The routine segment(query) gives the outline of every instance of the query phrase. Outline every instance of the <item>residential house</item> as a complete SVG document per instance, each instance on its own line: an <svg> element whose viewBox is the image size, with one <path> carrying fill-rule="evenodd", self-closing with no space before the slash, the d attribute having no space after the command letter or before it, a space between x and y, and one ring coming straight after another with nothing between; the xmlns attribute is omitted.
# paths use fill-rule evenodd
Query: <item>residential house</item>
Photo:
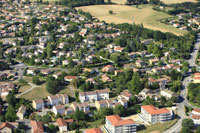
<svg viewBox="0 0 200 133"><path fill-rule="evenodd" d="M108 65L102 68L102 72L113 72L114 70L114 66L110 65Z"/></svg>
<svg viewBox="0 0 200 133"><path fill-rule="evenodd" d="M136 60L135 63L137 67L145 67L146 65L146 63L144 61L140 60Z"/></svg>
<svg viewBox="0 0 200 133"><path fill-rule="evenodd" d="M118 52L122 52L124 48L120 47L116 47L115 46L114 51Z"/></svg>
<svg viewBox="0 0 200 133"><path fill-rule="evenodd" d="M157 65L159 61L160 60L156 58L154 59L150 59L149 62L150 65Z"/></svg>
<svg viewBox="0 0 200 133"><path fill-rule="evenodd" d="M195 125L200 125L200 109L194 108L196 109L193 109L191 113L192 117L192 119Z"/></svg>
<svg viewBox="0 0 200 133"><path fill-rule="evenodd" d="M105 90L100 90L85 92L80 92L79 95L79 100L82 102L92 101L96 101L102 99L109 99L109 92L111 92L107 89L103 89Z"/></svg>
<svg viewBox="0 0 200 133"><path fill-rule="evenodd" d="M29 68L27 71L27 75L35 75L38 71L38 69L33 68Z"/></svg>
<svg viewBox="0 0 200 133"><path fill-rule="evenodd" d="M107 100L101 100L99 101L95 101L95 106L98 110L102 108L108 108L109 107L108 104Z"/></svg>
<svg viewBox="0 0 200 133"><path fill-rule="evenodd" d="M129 56L132 58L136 58L137 54L136 52L135 52L128 53L128 57Z"/></svg>
<svg viewBox="0 0 200 133"><path fill-rule="evenodd" d="M137 127L136 122L135 122L131 119L124 119L124 120L118 115L112 115L110 116L106 116L106 120L105 120L106 122L105 127L104 127L107 132L114 133L136 133Z"/></svg>
<svg viewBox="0 0 200 133"><path fill-rule="evenodd" d="M67 132L68 127L67 129L67 123L64 119L60 118L59 117L56 121L58 125L59 129L59 130L61 133L66 132Z"/></svg>
<svg viewBox="0 0 200 133"><path fill-rule="evenodd" d="M183 60L179 59L172 59L168 61L170 62L169 63L181 65L181 61Z"/></svg>
<svg viewBox="0 0 200 133"><path fill-rule="evenodd" d="M64 104L68 104L69 102L69 98L67 94L58 94L56 95L48 96L49 101L50 99L50 104L53 105Z"/></svg>
<svg viewBox="0 0 200 133"><path fill-rule="evenodd" d="M105 74L101 76L102 81L105 82L112 82L112 79L111 79Z"/></svg>
<svg viewBox="0 0 200 133"><path fill-rule="evenodd" d="M37 110L42 109L44 109L44 101L41 99L36 99L38 100L33 100L32 103L33 108Z"/></svg>
<svg viewBox="0 0 200 133"><path fill-rule="evenodd" d="M23 105L19 107L21 108L18 109L17 115L21 121L22 119L23 121L24 117L25 113L26 115L26 107Z"/></svg>
<svg viewBox="0 0 200 133"><path fill-rule="evenodd" d="M68 107L65 112L66 112L66 115L70 115L74 113L75 111L72 107Z"/></svg>
<svg viewBox="0 0 200 133"><path fill-rule="evenodd" d="M30 124L32 128L31 132L34 133L43 133L44 131L43 127L43 123L39 121L31 121Z"/></svg>
<svg viewBox="0 0 200 133"><path fill-rule="evenodd" d="M62 65L66 66L66 64L67 66L69 62L68 61L68 60L63 60L62 63Z"/></svg>
<svg viewBox="0 0 200 133"><path fill-rule="evenodd" d="M193 78L193 82L196 83L200 83L200 73L195 73Z"/></svg>
<svg viewBox="0 0 200 133"><path fill-rule="evenodd" d="M42 73L43 75L47 75L46 76L51 74L52 72L51 71L46 69L45 71L44 69L39 72Z"/></svg>
<svg viewBox="0 0 200 133"><path fill-rule="evenodd" d="M164 122L168 121L172 119L172 112L171 112L167 109L165 108L159 109L152 105L144 105L146 106L141 106L141 116L146 122L150 122L154 124L154 123L161 122L161 123Z"/></svg>
<svg viewBox="0 0 200 133"><path fill-rule="evenodd" d="M53 78L58 79L58 77L62 75L62 72L58 72L52 75L52 77L55 77Z"/></svg>
<svg viewBox="0 0 200 133"><path fill-rule="evenodd" d="M124 91L120 93L119 98L121 99L125 99L129 101L133 95L127 90L124 90Z"/></svg>
<svg viewBox="0 0 200 133"><path fill-rule="evenodd" d="M57 105L53 106L53 112L56 116L58 114L65 115L65 106L63 105Z"/></svg>
<svg viewBox="0 0 200 133"><path fill-rule="evenodd" d="M161 89L160 94L162 96L166 97L168 99L172 98L173 96L177 97L177 95L173 92L167 89Z"/></svg>
<svg viewBox="0 0 200 133"><path fill-rule="evenodd" d="M65 75L64 80L69 82L73 80L79 78L76 76L66 76Z"/></svg>
<svg viewBox="0 0 200 133"><path fill-rule="evenodd" d="M1 124L0 127L0 132L3 133L12 133L14 128L10 123L6 122L5 122Z"/></svg>
<svg viewBox="0 0 200 133"><path fill-rule="evenodd" d="M78 109L86 113L88 113L90 111L90 107L88 103L85 102L83 103L78 104L80 103L72 103L71 106L74 110L75 111Z"/></svg>
<svg viewBox="0 0 200 133"><path fill-rule="evenodd" d="M124 70L122 69L118 70L116 70L114 71L115 75L116 76L121 73L123 73Z"/></svg>
<svg viewBox="0 0 200 133"><path fill-rule="evenodd" d="M83 130L83 133L103 133L103 130L100 128L94 128L92 129L87 129Z"/></svg>
<svg viewBox="0 0 200 133"><path fill-rule="evenodd" d="M122 99L118 99L120 104L126 108L128 108L128 100L127 100L123 98Z"/></svg>

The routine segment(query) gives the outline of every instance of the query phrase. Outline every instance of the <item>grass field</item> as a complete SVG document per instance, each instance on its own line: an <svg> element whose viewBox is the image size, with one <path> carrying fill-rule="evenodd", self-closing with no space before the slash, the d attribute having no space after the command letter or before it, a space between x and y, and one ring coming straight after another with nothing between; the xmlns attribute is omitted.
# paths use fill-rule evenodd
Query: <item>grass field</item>
<svg viewBox="0 0 200 133"><path fill-rule="evenodd" d="M189 2L198 2L195 0L160 0L162 1L166 4L172 4L176 3ZM119 4L124 4L128 1L126 0L110 0L114 3Z"/></svg>
<svg viewBox="0 0 200 133"><path fill-rule="evenodd" d="M160 20L163 19L172 17L172 16L162 12L158 12L153 10L151 5L140 5L138 9L134 6L116 5L97 5L93 6L90 6L78 7L75 9L81 9L84 11L89 12L95 17L101 20L103 20L109 23L114 23L118 24L123 23L134 23L139 24L143 23L144 27L155 30L159 30L163 32L171 32L177 35L182 35L186 33L186 31L182 31L178 29L171 26L160 23ZM112 10L114 14L109 14L108 11L111 10Z"/></svg>
<svg viewBox="0 0 200 133"><path fill-rule="evenodd" d="M162 132L168 129L172 126L177 122L177 119L175 119L164 123L160 123L154 124L150 126L146 126L146 129L144 130L140 130L136 132L140 133L149 133L153 131L158 131Z"/></svg>
<svg viewBox="0 0 200 133"><path fill-rule="evenodd" d="M198 2L195 0L160 0L162 1L166 4L180 3L187 2Z"/></svg>
<svg viewBox="0 0 200 133"><path fill-rule="evenodd" d="M43 86L39 87L37 87L35 88L31 91L21 96L20 97L20 98L24 98L28 100L34 100L38 99L45 98L49 95L51 95L45 90L47 89Z"/></svg>

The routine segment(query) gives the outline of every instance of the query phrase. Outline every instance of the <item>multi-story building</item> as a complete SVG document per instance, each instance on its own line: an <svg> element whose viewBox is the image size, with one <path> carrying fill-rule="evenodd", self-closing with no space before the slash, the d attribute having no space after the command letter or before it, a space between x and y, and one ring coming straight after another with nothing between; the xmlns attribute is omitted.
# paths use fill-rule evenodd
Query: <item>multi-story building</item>
<svg viewBox="0 0 200 133"><path fill-rule="evenodd" d="M131 119L129 119L123 120L120 116L116 115L112 115L110 116L106 116L106 120L105 131L108 133L136 133L136 129L137 131L136 126L137 128L136 122L135 122Z"/></svg>
<svg viewBox="0 0 200 133"><path fill-rule="evenodd" d="M36 99L38 100L33 100L32 104L33 108L37 110L42 109L44 109L44 101L41 99Z"/></svg>
<svg viewBox="0 0 200 133"><path fill-rule="evenodd" d="M69 103L69 99L67 94L58 94L56 95L48 96L49 101L50 99L50 104L52 105L65 104Z"/></svg>
<svg viewBox="0 0 200 133"><path fill-rule="evenodd" d="M94 101L96 101L102 99L109 99L109 90L108 89L104 89L104 90L91 91L87 92L80 92L79 94L79 98L81 102Z"/></svg>
<svg viewBox="0 0 200 133"><path fill-rule="evenodd" d="M172 114L173 116L172 112L165 108L159 109L152 105L144 105L146 106L141 106L141 116L146 122L150 122L154 124L155 123L160 122L164 122L168 121L172 119Z"/></svg>

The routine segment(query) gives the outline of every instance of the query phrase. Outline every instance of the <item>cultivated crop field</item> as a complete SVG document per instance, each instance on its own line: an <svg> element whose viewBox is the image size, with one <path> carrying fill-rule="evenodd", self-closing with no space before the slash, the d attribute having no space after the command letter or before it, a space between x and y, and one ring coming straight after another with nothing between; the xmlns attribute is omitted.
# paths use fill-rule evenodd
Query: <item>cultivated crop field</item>
<svg viewBox="0 0 200 133"><path fill-rule="evenodd" d="M93 6L89 6L79 7L75 9L81 9L86 12L90 12L92 15L100 20L103 20L109 23L114 23L118 24L123 23L132 23L141 24L141 22L144 26L144 27L155 30L159 30L163 32L171 32L177 35L182 35L186 33L186 31L182 31L178 29L168 25L161 23L160 20L163 19L173 17L173 16L167 14L162 12L158 12L153 10L151 5L139 5L139 9L134 6L116 5L97 5ZM109 10L113 10L113 14L109 14Z"/></svg>

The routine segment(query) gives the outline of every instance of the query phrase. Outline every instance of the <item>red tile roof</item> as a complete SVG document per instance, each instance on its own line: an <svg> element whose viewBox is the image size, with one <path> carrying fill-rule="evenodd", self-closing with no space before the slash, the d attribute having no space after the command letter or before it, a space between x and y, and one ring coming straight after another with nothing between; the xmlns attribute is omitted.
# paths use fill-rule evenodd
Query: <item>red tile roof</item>
<svg viewBox="0 0 200 133"><path fill-rule="evenodd" d="M33 133L43 133L44 132L43 127L43 123L38 121L39 122L35 121L31 121L30 123L33 130Z"/></svg>
<svg viewBox="0 0 200 133"><path fill-rule="evenodd" d="M0 129L0 130L6 127L11 128L9 129L13 129L13 126L7 122L5 122L1 124Z"/></svg>
<svg viewBox="0 0 200 133"><path fill-rule="evenodd" d="M146 106L141 106L143 109L151 115L155 115L169 113L170 111L169 110L165 108L159 109L158 110L155 106L151 105L144 105Z"/></svg>
<svg viewBox="0 0 200 133"><path fill-rule="evenodd" d="M195 108L195 109L192 110L199 113L200 113L200 109Z"/></svg>
<svg viewBox="0 0 200 133"><path fill-rule="evenodd" d="M91 129L85 129L85 133L103 133L103 131L99 128L95 128Z"/></svg>
<svg viewBox="0 0 200 133"><path fill-rule="evenodd" d="M55 121L57 122L59 127L63 126L67 126L67 124L65 120L61 118L59 118Z"/></svg>
<svg viewBox="0 0 200 133"><path fill-rule="evenodd" d="M112 115L110 116L106 116L106 119L109 120L110 123L114 126L119 126L128 125L135 124L135 122L133 120L129 119L125 120L121 119L122 118L118 115Z"/></svg>

